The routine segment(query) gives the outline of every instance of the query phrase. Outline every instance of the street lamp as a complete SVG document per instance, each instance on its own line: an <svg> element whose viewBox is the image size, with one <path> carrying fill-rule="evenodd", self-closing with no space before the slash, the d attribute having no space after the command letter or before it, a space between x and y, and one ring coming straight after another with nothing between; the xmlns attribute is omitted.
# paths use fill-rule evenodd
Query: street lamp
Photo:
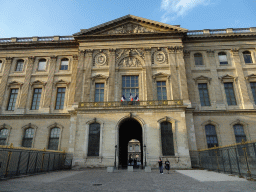
<svg viewBox="0 0 256 192"><path fill-rule="evenodd" d="M147 166L146 153L147 155L146 150L146 145L144 144L145 157L145 166Z"/></svg>

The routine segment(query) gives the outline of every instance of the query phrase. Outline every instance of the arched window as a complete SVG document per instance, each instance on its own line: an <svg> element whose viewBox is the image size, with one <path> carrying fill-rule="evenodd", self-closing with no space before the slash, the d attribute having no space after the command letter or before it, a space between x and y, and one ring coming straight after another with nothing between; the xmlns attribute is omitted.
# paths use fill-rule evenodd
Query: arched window
<svg viewBox="0 0 256 192"><path fill-rule="evenodd" d="M38 67L38 71L45 71L46 67L46 59L40 59L39 62Z"/></svg>
<svg viewBox="0 0 256 192"><path fill-rule="evenodd" d="M220 65L227 64L228 64L227 57L226 53L225 52L222 52L218 53L218 54Z"/></svg>
<svg viewBox="0 0 256 192"><path fill-rule="evenodd" d="M161 125L161 134L162 148L162 152L163 156L175 155L174 154L174 150L173 139L172 124L168 122L162 122Z"/></svg>
<svg viewBox="0 0 256 192"><path fill-rule="evenodd" d="M240 124L236 124L232 127L234 128L235 139L236 137L236 143L241 143L243 139L245 142L246 140L246 136L244 132L243 126Z"/></svg>
<svg viewBox="0 0 256 192"><path fill-rule="evenodd" d="M89 133L88 150L88 156L99 156L99 152L100 138L100 124L98 123L93 123L89 125Z"/></svg>
<svg viewBox="0 0 256 192"><path fill-rule="evenodd" d="M195 65L203 65L203 61L202 54L200 53L195 53L194 56L195 61Z"/></svg>
<svg viewBox="0 0 256 192"><path fill-rule="evenodd" d="M22 143L22 147L26 147L28 148L32 147L32 145L34 134L34 130L33 128L29 128L25 130L23 139Z"/></svg>
<svg viewBox="0 0 256 192"><path fill-rule="evenodd" d="M48 148L48 149L53 150L58 150L59 143L60 129L61 128L52 128L50 131L49 143Z"/></svg>
<svg viewBox="0 0 256 192"><path fill-rule="evenodd" d="M65 58L61 60L60 70L68 70L69 59Z"/></svg>
<svg viewBox="0 0 256 192"><path fill-rule="evenodd" d="M249 51L245 51L243 52L244 62L247 63L254 63L252 62L251 53Z"/></svg>
<svg viewBox="0 0 256 192"><path fill-rule="evenodd" d="M18 60L16 66L16 70L14 71L22 71L23 69L24 64L24 60Z"/></svg>
<svg viewBox="0 0 256 192"><path fill-rule="evenodd" d="M216 132L215 127L214 125L210 124L209 124L205 126L205 131L207 143L207 147L210 148L214 147L215 145L218 146L218 141Z"/></svg>
<svg viewBox="0 0 256 192"><path fill-rule="evenodd" d="M3 63L1 59L0 62L0 71L2 67L2 63Z"/></svg>
<svg viewBox="0 0 256 192"><path fill-rule="evenodd" d="M0 145L7 145L7 144L6 141L7 143L8 129L4 129L6 128L0 130Z"/></svg>

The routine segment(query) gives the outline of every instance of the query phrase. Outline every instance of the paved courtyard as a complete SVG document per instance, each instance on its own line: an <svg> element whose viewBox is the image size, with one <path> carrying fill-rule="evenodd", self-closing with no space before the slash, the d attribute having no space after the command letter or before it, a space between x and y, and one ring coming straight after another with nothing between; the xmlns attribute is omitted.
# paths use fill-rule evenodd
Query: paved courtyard
<svg viewBox="0 0 256 192"><path fill-rule="evenodd" d="M192 192L199 191L205 191L216 192L221 191L225 192L244 191L242 192L251 191L256 191L256 182L240 178L236 176L230 176L226 174L211 172L204 170L181 170L171 171L170 174L159 174L158 170L154 170L150 173L146 173L142 170L134 170L134 172L127 172L127 170L118 170L113 173L107 173L106 169L85 169L87 170L75 171L64 171L54 172L38 175L0 181L0 192L9 191L20 191L24 192L37 191L37 192L46 191L52 192L59 191L116 191L159 191L157 192L166 191L188 191Z"/></svg>

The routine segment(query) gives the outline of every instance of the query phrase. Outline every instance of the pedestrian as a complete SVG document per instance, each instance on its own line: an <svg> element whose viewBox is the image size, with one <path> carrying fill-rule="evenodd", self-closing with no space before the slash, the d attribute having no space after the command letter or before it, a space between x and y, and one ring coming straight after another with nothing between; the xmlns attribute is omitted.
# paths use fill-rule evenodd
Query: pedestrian
<svg viewBox="0 0 256 192"><path fill-rule="evenodd" d="M168 169L168 173L169 175L170 165L170 161L169 163L168 159L166 159L165 163L165 167L167 171Z"/></svg>
<svg viewBox="0 0 256 192"><path fill-rule="evenodd" d="M162 161L160 157L158 162L159 164L160 175L161 174L163 174L163 170Z"/></svg>

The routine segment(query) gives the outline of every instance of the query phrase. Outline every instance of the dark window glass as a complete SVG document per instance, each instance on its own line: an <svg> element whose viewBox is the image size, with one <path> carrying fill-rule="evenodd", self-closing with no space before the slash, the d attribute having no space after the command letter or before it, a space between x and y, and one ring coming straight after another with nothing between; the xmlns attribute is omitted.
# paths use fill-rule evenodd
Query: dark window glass
<svg viewBox="0 0 256 192"><path fill-rule="evenodd" d="M17 63L15 72L16 71L22 71L24 63L24 61L22 60L18 60Z"/></svg>
<svg viewBox="0 0 256 192"><path fill-rule="evenodd" d="M233 84L234 83L224 83L224 85L226 96L227 101L228 105L236 105L236 101L234 93Z"/></svg>
<svg viewBox="0 0 256 192"><path fill-rule="evenodd" d="M6 140L7 142L8 130L9 129L1 129L0 132L0 145L7 145Z"/></svg>
<svg viewBox="0 0 256 192"><path fill-rule="evenodd" d="M251 53L249 51L245 51L244 53L243 51L244 62L247 63L252 63Z"/></svg>
<svg viewBox="0 0 256 192"><path fill-rule="evenodd" d="M127 100L130 96L130 92L134 98L137 95L139 98L139 89L138 80L138 76L123 76L122 79L122 95L124 95Z"/></svg>
<svg viewBox="0 0 256 192"><path fill-rule="evenodd" d="M96 123L93 123L89 125L89 134L88 151L88 156L99 156L99 152L100 136L100 124Z"/></svg>
<svg viewBox="0 0 256 192"><path fill-rule="evenodd" d="M2 67L2 61L0 59L0 71Z"/></svg>
<svg viewBox="0 0 256 192"><path fill-rule="evenodd" d="M256 104L256 82L250 82L250 84L253 96L255 104Z"/></svg>
<svg viewBox="0 0 256 192"><path fill-rule="evenodd" d="M218 146L218 141L216 132L215 127L214 125L209 124L205 126L205 130L207 143L207 147L210 148L214 147L215 145Z"/></svg>
<svg viewBox="0 0 256 192"><path fill-rule="evenodd" d="M162 150L163 156L174 155L174 150L173 139L172 124L168 122L162 122L161 125L161 134L162 146Z"/></svg>
<svg viewBox="0 0 256 192"><path fill-rule="evenodd" d="M195 65L203 65L203 61L202 54L198 53L196 53L195 55L194 53Z"/></svg>
<svg viewBox="0 0 256 192"><path fill-rule="evenodd" d="M199 83L198 85L200 100L201 106L210 106L209 96L208 92L207 83Z"/></svg>
<svg viewBox="0 0 256 192"><path fill-rule="evenodd" d="M58 88L57 90L57 94L56 105L55 109L63 109L64 105L65 96L65 92L66 88Z"/></svg>
<svg viewBox="0 0 256 192"><path fill-rule="evenodd" d="M59 140L60 133L60 129L58 128L52 128L50 132L50 136L49 141L48 149L53 150L58 150Z"/></svg>
<svg viewBox="0 0 256 192"><path fill-rule="evenodd" d="M243 126L241 124L237 124L233 126L234 130L235 137L236 139L236 143L240 143L243 141L241 140L247 141L246 136L244 132ZM237 148L239 156L244 156L244 152L242 146L240 145L238 145ZM249 154L248 145L247 147L247 154Z"/></svg>
<svg viewBox="0 0 256 192"><path fill-rule="evenodd" d="M22 145L24 147L30 148L32 145L33 138L34 134L34 129L32 128L28 128L27 130L26 128L24 135Z"/></svg>
<svg viewBox="0 0 256 192"><path fill-rule="evenodd" d="M104 84L102 83L96 83L95 86L95 102L103 102L104 100Z"/></svg>
<svg viewBox="0 0 256 192"><path fill-rule="evenodd" d="M157 92L158 100L167 100L166 86L166 82L164 81L158 81L157 84Z"/></svg>
<svg viewBox="0 0 256 192"><path fill-rule="evenodd" d="M8 105L7 110L11 110L10 111L15 109L15 106L18 93L18 89L11 89L11 91Z"/></svg>
<svg viewBox="0 0 256 192"><path fill-rule="evenodd" d="M40 61L39 59L38 70L39 71L44 71L46 68L46 60L45 59L41 59Z"/></svg>
<svg viewBox="0 0 256 192"><path fill-rule="evenodd" d="M42 89L40 88L35 88L34 91L32 103L31 109L34 110L38 110L39 108L41 96Z"/></svg>
<svg viewBox="0 0 256 192"><path fill-rule="evenodd" d="M68 68L69 60L66 58L65 58L61 60L61 63L60 70L68 70Z"/></svg>
<svg viewBox="0 0 256 192"><path fill-rule="evenodd" d="M221 51L218 55L220 64L222 65L223 64L228 64L227 57L226 53L222 52Z"/></svg>

